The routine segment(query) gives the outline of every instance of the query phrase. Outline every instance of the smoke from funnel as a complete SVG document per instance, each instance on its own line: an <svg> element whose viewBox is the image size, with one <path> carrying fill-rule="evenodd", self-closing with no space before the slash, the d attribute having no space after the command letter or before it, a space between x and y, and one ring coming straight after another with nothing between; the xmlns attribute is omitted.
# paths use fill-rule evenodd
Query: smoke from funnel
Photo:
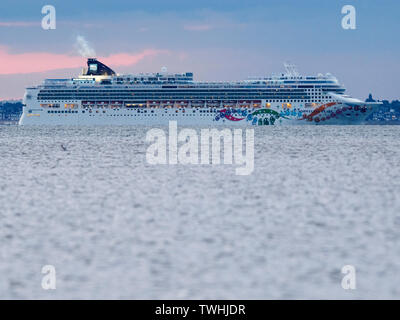
<svg viewBox="0 0 400 320"><path fill-rule="evenodd" d="M84 37L79 35L80 36L77 36L75 45L77 50L80 55L86 58L92 57L96 57L96 53L94 49L92 48Z"/></svg>

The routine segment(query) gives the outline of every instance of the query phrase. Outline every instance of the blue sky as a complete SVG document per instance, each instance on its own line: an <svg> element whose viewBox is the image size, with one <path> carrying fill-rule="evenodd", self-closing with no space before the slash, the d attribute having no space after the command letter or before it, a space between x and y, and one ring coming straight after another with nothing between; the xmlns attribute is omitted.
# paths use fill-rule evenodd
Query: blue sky
<svg viewBox="0 0 400 320"><path fill-rule="evenodd" d="M38 83L45 77L73 76L81 69L75 64L80 62L75 43L78 35L83 36L95 50L98 57L107 57L114 62L122 54L126 54L125 62L113 67L119 73L159 71L162 66L167 66L169 71L193 71L197 80L235 80L257 75L266 75L282 71L282 63L289 60L297 65L302 74L311 74L331 72L347 87L349 94L364 99L370 91L379 99L400 99L400 87L396 77L400 73L399 60L400 2L392 0L374 1L370 0L354 1L312 0L296 1L292 0L270 1L203 0L195 1L170 0L166 1L64 1L17 1L1 0L0 7L0 69L17 64L23 65L29 61L39 68L23 73L19 69L14 73L0 74L0 98L22 97L25 86ZM43 30L40 26L42 5L52 4L56 7L57 30ZM347 3L356 7L357 30L344 30L341 26L341 7ZM68 63L60 65L60 69L55 68L52 59L62 61L64 56ZM86 63L82 57L82 66Z"/></svg>

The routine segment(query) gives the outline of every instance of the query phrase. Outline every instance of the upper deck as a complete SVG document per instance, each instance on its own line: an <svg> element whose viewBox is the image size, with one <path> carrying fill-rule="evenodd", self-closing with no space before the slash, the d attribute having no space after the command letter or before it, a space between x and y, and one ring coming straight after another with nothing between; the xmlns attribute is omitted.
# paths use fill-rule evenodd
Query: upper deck
<svg viewBox="0 0 400 320"><path fill-rule="evenodd" d="M165 67L161 72L153 73L145 73L121 75L116 73L105 65L91 57L88 61L88 68L83 69L82 75L71 79L46 79L40 87L44 87L48 88L55 87L88 87L99 86L105 88L127 87L144 88L238 88L255 88L259 87L282 88L317 88L328 89L343 88L335 77L328 73L325 75L320 74L316 76L301 76L291 69L286 64L287 72L278 76L274 76L250 78L246 80L232 81L193 81L193 72L177 73L167 73Z"/></svg>
<svg viewBox="0 0 400 320"><path fill-rule="evenodd" d="M323 101L333 98L328 93L343 94L345 89L332 74L312 76L302 76L290 71L278 76L260 77L237 81L193 81L193 72L177 73L167 73L165 69L157 73L147 73L120 75L96 60L88 59L88 66L79 77L70 79L47 79L40 85L34 88L38 90L37 99L42 100L108 100L145 101L174 99L181 100L200 100L204 99L213 100L258 99L301 101L307 102L314 101ZM94 61L99 64L94 67L92 65Z"/></svg>

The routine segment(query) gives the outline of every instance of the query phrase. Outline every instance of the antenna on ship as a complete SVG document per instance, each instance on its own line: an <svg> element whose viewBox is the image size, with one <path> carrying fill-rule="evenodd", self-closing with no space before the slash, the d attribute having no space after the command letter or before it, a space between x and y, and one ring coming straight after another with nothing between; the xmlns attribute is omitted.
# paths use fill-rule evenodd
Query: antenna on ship
<svg viewBox="0 0 400 320"><path fill-rule="evenodd" d="M293 64L289 62L285 62L284 65L286 72L286 76L291 77L299 77L299 73L298 73L296 65Z"/></svg>

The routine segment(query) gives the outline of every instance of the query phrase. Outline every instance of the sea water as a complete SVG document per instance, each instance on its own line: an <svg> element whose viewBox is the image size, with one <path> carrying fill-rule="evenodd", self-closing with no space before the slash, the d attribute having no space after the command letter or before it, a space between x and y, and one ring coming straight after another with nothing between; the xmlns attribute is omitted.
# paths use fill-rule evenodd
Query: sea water
<svg viewBox="0 0 400 320"><path fill-rule="evenodd" d="M400 126L331 126L265 127L255 128L254 172L247 176L238 176L231 165L151 165L146 162L146 127L32 127L0 126L0 299L17 299L90 299L311 299L400 298ZM48 265L55 266L56 290L44 290L42 267ZM341 271L344 265L354 266L356 289L345 290L341 285L344 275Z"/></svg>

